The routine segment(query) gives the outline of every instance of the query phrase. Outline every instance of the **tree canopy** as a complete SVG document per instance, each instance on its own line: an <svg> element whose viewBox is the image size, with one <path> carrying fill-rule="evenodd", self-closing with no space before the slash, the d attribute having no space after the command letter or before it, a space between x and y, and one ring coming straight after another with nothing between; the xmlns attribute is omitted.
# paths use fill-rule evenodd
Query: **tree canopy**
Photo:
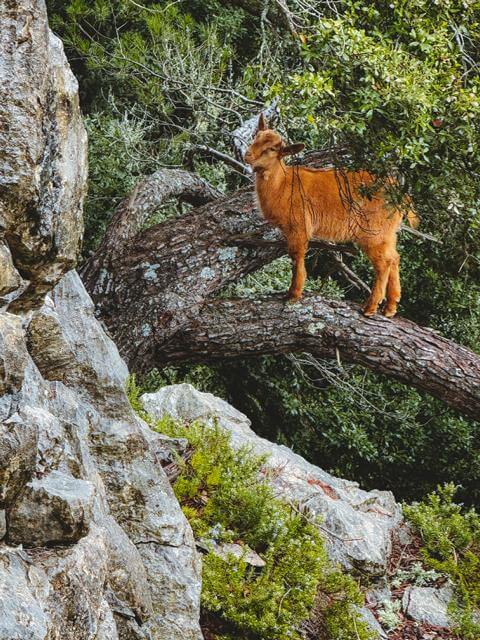
<svg viewBox="0 0 480 640"><path fill-rule="evenodd" d="M421 218L421 230L439 241L401 235L403 315L478 353L480 341L480 188L479 119L480 3L466 0L394 0L391 4L372 1L250 0L231 2L185 0L179 3L124 0L49 2L51 26L61 35L81 87L82 102L90 135L90 190L86 211L85 260L98 246L115 209L141 178L167 167L191 171L225 194L250 183L233 148L233 132L272 101L279 107L278 128L287 139L306 142L307 148L327 151L331 162L345 167L368 168L381 177L394 174L399 182L391 197L410 196ZM352 365L299 354L203 365L185 365L154 370L147 375L145 385L189 378L207 390L218 390L251 415L261 433L288 442L316 462L370 485L387 484L401 496L419 496L443 479L465 485L464 498L477 502L480 473L479 424L420 392ZM310 289L329 298L360 301L364 293L338 264L338 255L314 247L309 256ZM287 288L289 266L278 250L273 250L247 270L237 270L243 280L229 283L226 293L250 298ZM184 215L193 204L172 194L140 221L144 228ZM369 267L359 255L344 254L341 260L361 280L367 280Z"/></svg>

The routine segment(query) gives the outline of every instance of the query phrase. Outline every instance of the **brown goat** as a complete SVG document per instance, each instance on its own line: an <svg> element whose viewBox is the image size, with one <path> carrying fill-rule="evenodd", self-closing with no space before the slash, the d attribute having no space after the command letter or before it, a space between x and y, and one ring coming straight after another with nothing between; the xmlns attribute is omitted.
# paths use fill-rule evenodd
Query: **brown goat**
<svg viewBox="0 0 480 640"><path fill-rule="evenodd" d="M251 165L256 175L256 192L261 210L266 220L281 229L287 240L288 252L293 262L292 282L288 294L289 300L294 302L301 297L306 278L304 259L309 240L313 238L339 243L355 242L372 262L375 272L374 286L362 312L367 316L374 315L386 295L387 303L384 312L385 317L394 317L401 294L399 268L400 258L396 248L397 236L403 217L402 213L387 204L383 190L368 196L368 189L374 187L376 180L374 176L365 171L346 172L340 176L334 169L314 169L302 166L286 166L282 158L304 149L304 144L284 145L281 137L276 131L268 129L262 114L260 118L256 136L245 155L245 161ZM415 225L418 219L411 209L406 215L411 225ZM343 192L348 193L348 202Z"/></svg>

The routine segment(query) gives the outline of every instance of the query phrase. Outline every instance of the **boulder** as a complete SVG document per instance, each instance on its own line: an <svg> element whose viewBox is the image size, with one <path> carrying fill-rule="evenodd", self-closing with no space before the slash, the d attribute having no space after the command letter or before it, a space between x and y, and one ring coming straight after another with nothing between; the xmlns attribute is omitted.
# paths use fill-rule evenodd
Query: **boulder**
<svg viewBox="0 0 480 640"><path fill-rule="evenodd" d="M251 429L249 419L226 402L208 393L203 393L188 384L166 386L155 394L144 394L141 398L143 408L155 419L160 419L167 414L187 422L199 419L209 424L216 423L231 434L233 447L249 446L256 454L268 456L266 474L276 491L283 499L304 505L313 514L323 517L329 551L332 559L340 562L347 569L354 568L374 576L385 574L391 549L391 533L402 520L401 510L390 491L363 491L356 483L340 479L313 465L283 445L277 445L257 436Z"/></svg>
<svg viewBox="0 0 480 640"><path fill-rule="evenodd" d="M453 626L453 622L448 612L448 606L453 597L453 593L452 589L448 584L440 588L409 586L405 591L402 600L402 604L403 610L408 617L418 622L432 625L440 627L449 628Z"/></svg>

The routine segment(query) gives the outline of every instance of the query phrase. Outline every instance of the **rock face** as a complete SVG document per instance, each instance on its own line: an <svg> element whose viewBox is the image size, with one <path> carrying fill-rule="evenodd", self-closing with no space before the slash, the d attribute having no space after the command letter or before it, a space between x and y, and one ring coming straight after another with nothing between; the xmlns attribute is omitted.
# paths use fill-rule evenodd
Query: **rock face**
<svg viewBox="0 0 480 640"><path fill-rule="evenodd" d="M67 64L60 41L49 32L43 0L0 0L2 31L0 38L0 391L0 640L202 640L199 624L200 566L191 531L175 498L160 463L171 455L168 440L152 432L133 412L124 391L128 372L116 349L95 318L93 306L76 272L72 271L82 233L81 209L86 179L86 139L78 104L77 84Z"/></svg>
<svg viewBox="0 0 480 640"><path fill-rule="evenodd" d="M25 309L39 304L45 294L75 262L83 230L82 206L86 183L86 135L79 110L77 82L68 65L60 41L48 28L43 0L0 0L2 27L0 39L0 158L0 304L10 304L13 309Z"/></svg>
<svg viewBox="0 0 480 640"><path fill-rule="evenodd" d="M248 445L257 455L267 454L270 480L279 495L287 500L304 505L314 514L323 516L331 558L340 562L347 569L355 568L376 577L385 574L391 550L391 532L401 521L401 509L390 492L378 491L364 492L356 483L337 478L310 463L284 446L274 444L257 436L250 427L250 420L243 414L224 401L210 394L200 392L187 383L165 387L155 394L144 394L141 399L144 409L156 419L166 414L188 421L199 419L209 422L217 420L219 425L230 433L234 447Z"/></svg>
<svg viewBox="0 0 480 640"><path fill-rule="evenodd" d="M0 553L0 595L1 640L24 639L150 638L154 640L200 640L202 636L199 628L200 564L189 528L159 462L169 456L168 440L153 433L131 410L124 389L128 372L115 347L93 316L93 306L77 274L71 271L63 278L41 308L22 317L4 313L0 318L8 320L7 344L17 348L15 376L4 375L7 390L1 398L0 448L1 508L6 514ZM31 323L41 338L29 352ZM63 372L49 366L54 360L70 362ZM9 351L3 348L0 360L9 362ZM42 316L52 321L40 324Z"/></svg>

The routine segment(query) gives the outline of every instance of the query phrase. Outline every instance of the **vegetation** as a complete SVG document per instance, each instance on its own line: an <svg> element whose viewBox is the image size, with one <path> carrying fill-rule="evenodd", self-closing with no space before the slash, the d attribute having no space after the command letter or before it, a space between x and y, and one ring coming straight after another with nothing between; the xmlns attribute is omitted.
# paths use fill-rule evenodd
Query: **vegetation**
<svg viewBox="0 0 480 640"><path fill-rule="evenodd" d="M192 455L177 458L179 473L174 485L174 491L192 527L196 539L206 551L203 560L202 608L205 616L212 615L221 618L224 640L235 640L240 632L245 640L300 640L300 626L309 616L315 601L319 602L326 640L345 640L354 637L364 640L373 640L374 636L360 617L355 607L363 604L363 598L356 581L329 561L317 521L297 505L289 504L275 497L269 482L268 460L264 457L255 455L248 447L232 448L230 434L217 425L209 426L199 422L185 424L168 417L155 421L143 411L139 398L142 391L133 376L129 380L127 392L132 406L156 431L174 438L187 439ZM248 555L253 550L265 564L259 569L248 562ZM243 553L221 553L222 544L237 544Z"/></svg>
<svg viewBox="0 0 480 640"><path fill-rule="evenodd" d="M272 98L278 99L281 111L279 129L293 140L305 141L308 147L332 148L334 160L352 167L367 167L381 176L392 172L400 178L398 190L411 196L421 217L421 229L436 236L443 244L401 237L403 299L401 313L477 351L480 343L479 74L480 6L476 0L395 0L389 4L371 0L342 0L336 3L288 0L288 18L276 9L281 3L232 2L185 0L181 3L122 0L48 0L51 24L63 39L79 83L90 136L90 189L86 207L85 254L97 245L117 203L140 177L164 165L193 169L224 190L244 183L234 167L221 161L204 147L232 155L230 132ZM402 385L356 368L314 361L301 354L295 357L265 358L212 367L184 367L151 373L145 382L151 388L162 383L190 379L201 388L219 393L250 416L258 433L291 445L313 462L370 487L388 487L404 499L420 498L444 480L462 485L461 499L478 505L480 501L480 425L455 414L436 401ZM338 272L327 256L312 250L309 260L310 286L323 293L358 300L364 295ZM289 265L284 259L234 287L239 296L287 289ZM348 266L367 281L369 267L359 255L347 259ZM181 205L169 202L150 223L181 213Z"/></svg>
<svg viewBox="0 0 480 640"><path fill-rule="evenodd" d="M456 487L452 484L447 484L428 496L421 502L404 508L405 514L421 537L423 545L421 551L425 565L436 572L448 577L454 585L456 599L451 608L454 617L458 623L461 636L464 640L477 640L480 636L480 624L478 620L478 609L480 605L480 516L474 509L464 510L460 504L454 502Z"/></svg>

